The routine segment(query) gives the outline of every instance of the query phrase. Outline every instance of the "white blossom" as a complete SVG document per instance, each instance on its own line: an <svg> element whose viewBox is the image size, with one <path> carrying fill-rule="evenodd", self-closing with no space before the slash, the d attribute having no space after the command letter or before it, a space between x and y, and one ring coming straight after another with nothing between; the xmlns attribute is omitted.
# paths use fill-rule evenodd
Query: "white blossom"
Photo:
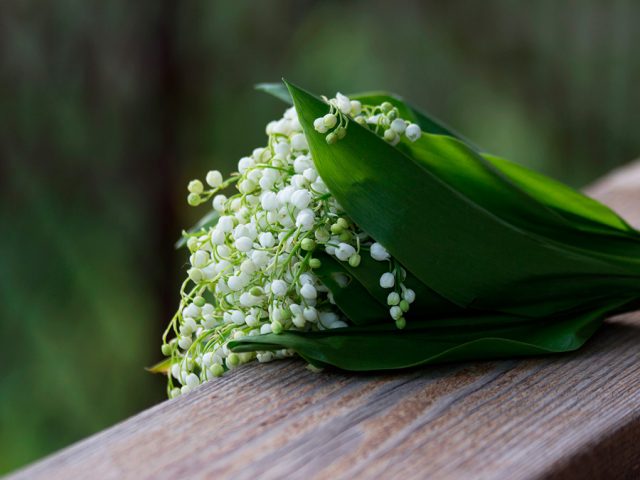
<svg viewBox="0 0 640 480"><path fill-rule="evenodd" d="M385 272L380 278L380 286L383 288L393 288L395 284L395 278L393 274L389 272Z"/></svg>
<svg viewBox="0 0 640 480"><path fill-rule="evenodd" d="M317 292L313 285L306 283L301 287L300 292L303 297L307 299L315 299L317 296Z"/></svg>
<svg viewBox="0 0 640 480"><path fill-rule="evenodd" d="M206 181L209 186L216 188L221 186L223 182L223 177L221 173L217 170L212 170L207 173L206 177Z"/></svg>
<svg viewBox="0 0 640 480"><path fill-rule="evenodd" d="M275 295L280 297L285 295L287 290L287 285L283 280L277 279L271 283L271 292Z"/></svg>
<svg viewBox="0 0 640 480"><path fill-rule="evenodd" d="M418 125L411 123L413 124L410 124L406 127L405 134L410 141L414 142L419 139L422 133L421 129Z"/></svg>
<svg viewBox="0 0 640 480"><path fill-rule="evenodd" d="M375 260L379 261L383 261L388 260L390 256L386 249L379 243L376 242L371 245L370 250L371 257Z"/></svg>

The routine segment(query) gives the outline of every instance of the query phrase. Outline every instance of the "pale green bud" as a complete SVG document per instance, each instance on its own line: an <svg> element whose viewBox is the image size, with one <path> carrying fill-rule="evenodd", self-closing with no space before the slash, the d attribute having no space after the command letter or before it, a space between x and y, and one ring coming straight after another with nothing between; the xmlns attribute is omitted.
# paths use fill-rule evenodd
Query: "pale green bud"
<svg viewBox="0 0 640 480"><path fill-rule="evenodd" d="M189 237L186 244L187 244L188 249L193 252L193 251L197 250L198 244L198 239L195 237Z"/></svg>
<svg viewBox="0 0 640 480"><path fill-rule="evenodd" d="M400 295L396 292L390 292L387 298L387 304L391 306L394 306L399 304L401 299L400 300Z"/></svg>
<svg viewBox="0 0 640 480"><path fill-rule="evenodd" d="M203 193L204 189L202 182L199 180L193 180L189 182L188 186L188 190L190 193L199 194Z"/></svg>
<svg viewBox="0 0 640 480"><path fill-rule="evenodd" d="M315 236L318 241L322 243L327 242L330 238L330 233L325 229L327 228L318 228L315 232Z"/></svg>
<svg viewBox="0 0 640 480"><path fill-rule="evenodd" d="M227 366L230 368L238 366L240 363L240 359L238 355L234 353L231 353L226 359Z"/></svg>
<svg viewBox="0 0 640 480"><path fill-rule="evenodd" d="M193 301L194 304L198 307L202 307L205 305L206 301L202 296L196 296Z"/></svg>
<svg viewBox="0 0 640 480"><path fill-rule="evenodd" d="M389 142L393 142L396 138L397 137L397 133L393 130L390 128L386 130L385 131L383 137L385 141Z"/></svg>
<svg viewBox="0 0 640 480"><path fill-rule="evenodd" d="M348 262L351 267L358 267L361 261L361 259L360 255L356 253L349 258Z"/></svg>
<svg viewBox="0 0 640 480"><path fill-rule="evenodd" d="M164 356L168 356L171 355L172 349L171 345L167 344L163 344L161 347L161 351Z"/></svg>
<svg viewBox="0 0 640 480"><path fill-rule="evenodd" d="M337 123L337 118L334 114L328 113L323 118L323 125L329 129L333 128Z"/></svg>
<svg viewBox="0 0 640 480"><path fill-rule="evenodd" d="M278 334L282 333L283 329L283 327L281 323L278 321L276 320L271 323L271 329L274 334Z"/></svg>
<svg viewBox="0 0 640 480"><path fill-rule="evenodd" d="M191 206L197 206L200 204L201 200L200 196L196 193L190 193L187 198L187 203Z"/></svg>
<svg viewBox="0 0 640 480"><path fill-rule="evenodd" d="M256 286L251 289L250 292L251 295L257 297L262 296L264 292L262 288Z"/></svg>
<svg viewBox="0 0 640 480"><path fill-rule="evenodd" d="M301 245L301 249L306 251L310 251L314 249L316 245L314 241L310 238L306 238L302 240Z"/></svg>
<svg viewBox="0 0 640 480"><path fill-rule="evenodd" d="M332 233L336 234L340 234L342 233L344 229L340 224L336 223L335 223L331 225L330 229Z"/></svg>
<svg viewBox="0 0 640 480"><path fill-rule="evenodd" d="M409 302L405 301L407 300L402 300L399 304L400 307L403 312L407 312L409 310L410 306Z"/></svg>

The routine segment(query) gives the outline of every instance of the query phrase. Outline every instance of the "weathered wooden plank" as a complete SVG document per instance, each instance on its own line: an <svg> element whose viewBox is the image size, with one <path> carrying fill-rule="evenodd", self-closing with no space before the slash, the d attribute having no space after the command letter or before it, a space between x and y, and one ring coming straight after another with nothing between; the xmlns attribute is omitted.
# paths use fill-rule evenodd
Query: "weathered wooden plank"
<svg viewBox="0 0 640 480"><path fill-rule="evenodd" d="M311 373L298 360L244 367L183 397L168 401L16 473L14 479L123 478L233 478L237 479L270 478L631 478L640 478L640 312L611 319L580 352L532 359L456 364L414 370L398 374L345 374L337 372ZM640 163L602 180L590 191L613 206L635 224L640 225Z"/></svg>

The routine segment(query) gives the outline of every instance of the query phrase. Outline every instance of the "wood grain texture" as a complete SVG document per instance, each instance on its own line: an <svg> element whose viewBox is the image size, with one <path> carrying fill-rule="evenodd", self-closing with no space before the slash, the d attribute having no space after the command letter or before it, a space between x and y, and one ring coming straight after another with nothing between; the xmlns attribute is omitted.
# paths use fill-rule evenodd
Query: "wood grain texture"
<svg viewBox="0 0 640 480"><path fill-rule="evenodd" d="M569 354L520 360L455 364L413 370L397 374L345 374L334 371L316 374L305 369L303 362L294 360L244 367L185 396L161 404L14 474L15 479L137 478L287 479L356 478L530 479L537 478L640 478L640 312L611 319L581 351ZM631 222L640 225L640 164L634 164L598 183L589 191L612 205Z"/></svg>

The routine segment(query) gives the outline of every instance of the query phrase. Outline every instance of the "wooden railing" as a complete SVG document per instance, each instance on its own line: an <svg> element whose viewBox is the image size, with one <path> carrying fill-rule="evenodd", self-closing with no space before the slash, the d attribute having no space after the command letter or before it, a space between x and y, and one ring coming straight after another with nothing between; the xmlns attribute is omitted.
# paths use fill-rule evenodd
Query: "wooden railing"
<svg viewBox="0 0 640 480"><path fill-rule="evenodd" d="M304 368L303 362L294 360L244 367L185 396L165 402L20 471L12 479L160 479L207 478L216 479L409 478L502 479L537 478L640 478L640 312L611 319L582 350L570 354L515 360L454 364L389 374L312 373ZM609 204L635 225L640 225L640 162L609 175L588 190L591 194Z"/></svg>

